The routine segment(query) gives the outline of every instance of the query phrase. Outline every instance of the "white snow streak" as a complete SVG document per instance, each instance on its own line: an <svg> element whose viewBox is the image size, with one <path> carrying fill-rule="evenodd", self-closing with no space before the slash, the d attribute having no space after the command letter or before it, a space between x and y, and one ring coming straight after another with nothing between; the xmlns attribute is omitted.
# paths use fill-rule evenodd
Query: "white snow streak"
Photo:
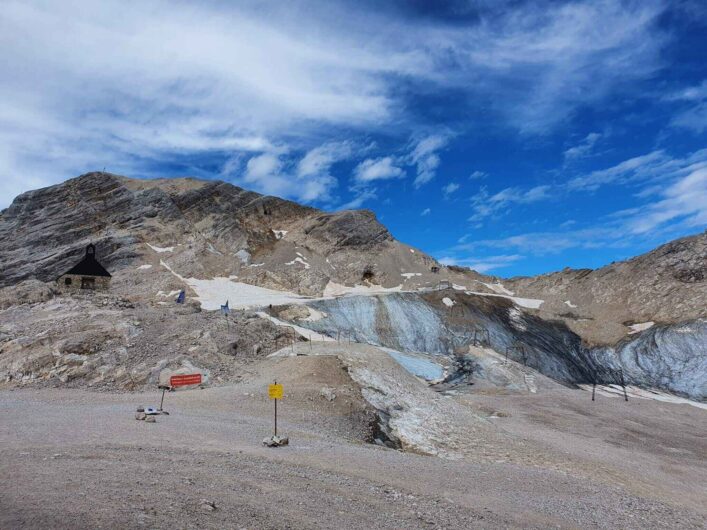
<svg viewBox="0 0 707 530"><path fill-rule="evenodd" d="M152 250L158 253L171 252L173 252L174 248L173 246L169 247L162 247L154 246L148 243L146 243Z"/></svg>
<svg viewBox="0 0 707 530"><path fill-rule="evenodd" d="M523 298L498 294L486 293L470 291L466 291L466 294L472 294L481 296L485 296L506 298L511 300L517 305L522 307L534 309L538 309L544 302L544 300L536 299Z"/></svg>
<svg viewBox="0 0 707 530"><path fill-rule="evenodd" d="M309 269L310 268L310 264L305 261L302 257L298 257L293 260L289 262L286 262L285 265L294 265L295 263L299 263L303 265L305 269Z"/></svg>
<svg viewBox="0 0 707 530"><path fill-rule="evenodd" d="M323 296L326 298L347 295L368 295L381 294L393 292L402 292L402 284L391 288L387 288L376 285L365 286L367 285L356 285L352 287L336 283L330 280L324 290Z"/></svg>
<svg viewBox="0 0 707 530"><path fill-rule="evenodd" d="M510 296L514 295L514 292L507 289L499 282L492 284L487 283L476 280L479 284L480 283L489 289L497 293Z"/></svg>
<svg viewBox="0 0 707 530"><path fill-rule="evenodd" d="M633 324L628 327L632 330L628 333L630 334L635 334L648 329L652 327L654 324L654 322L650 321L649 322L639 323Z"/></svg>
<svg viewBox="0 0 707 530"><path fill-rule="evenodd" d="M329 342L334 342L337 340L335 339L308 329L290 323L284 322L264 312L257 312L258 316L269 320L279 326L289 327L293 329L303 337L309 340Z"/></svg>

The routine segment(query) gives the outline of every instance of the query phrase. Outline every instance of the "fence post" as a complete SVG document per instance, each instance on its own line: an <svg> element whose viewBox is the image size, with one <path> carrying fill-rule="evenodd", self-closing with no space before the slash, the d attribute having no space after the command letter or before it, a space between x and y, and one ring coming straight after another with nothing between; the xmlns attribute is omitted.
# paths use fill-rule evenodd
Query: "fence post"
<svg viewBox="0 0 707 530"><path fill-rule="evenodd" d="M619 371L621 384L622 386L625 399L626 403L628 400L628 399L623 372L622 368L620 368Z"/></svg>

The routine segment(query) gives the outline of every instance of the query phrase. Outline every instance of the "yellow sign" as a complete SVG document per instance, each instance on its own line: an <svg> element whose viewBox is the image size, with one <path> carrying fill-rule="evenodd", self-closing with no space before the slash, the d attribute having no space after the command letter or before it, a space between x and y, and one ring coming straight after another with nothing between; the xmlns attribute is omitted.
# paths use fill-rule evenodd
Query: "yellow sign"
<svg viewBox="0 0 707 530"><path fill-rule="evenodd" d="M268 394L270 399L283 399L283 386L280 384L270 384L268 387Z"/></svg>

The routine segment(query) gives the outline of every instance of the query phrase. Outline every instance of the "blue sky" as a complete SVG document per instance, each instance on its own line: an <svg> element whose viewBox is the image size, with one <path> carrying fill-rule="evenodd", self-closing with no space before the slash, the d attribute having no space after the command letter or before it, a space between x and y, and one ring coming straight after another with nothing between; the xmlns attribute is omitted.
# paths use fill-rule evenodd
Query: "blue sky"
<svg viewBox="0 0 707 530"><path fill-rule="evenodd" d="M16 194L101 168L134 177L189 176L216 179L330 210L358 206L373 209L396 237L446 261L502 276L542 273L569 267L596 267L641 253L671 239L705 230L707 219L707 4L699 1L603 0L584 2L497 0L430 2L314 2L19 1L8 0L0 11L0 205L7 206Z"/></svg>

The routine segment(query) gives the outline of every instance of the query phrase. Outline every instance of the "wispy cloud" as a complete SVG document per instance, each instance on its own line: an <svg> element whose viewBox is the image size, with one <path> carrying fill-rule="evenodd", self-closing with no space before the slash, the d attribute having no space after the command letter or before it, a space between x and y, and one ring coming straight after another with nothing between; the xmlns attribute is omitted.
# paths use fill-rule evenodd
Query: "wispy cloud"
<svg viewBox="0 0 707 530"><path fill-rule="evenodd" d="M644 201L636 206L616 211L600 219L591 227L571 229L577 222L565 223L556 231L530 232L497 239L472 240L465 236L452 250L459 252L478 251L483 248L500 249L514 249L528 254L541 255L557 253L576 248L598 248L625 247L640 241L672 236L688 230L703 229L707 226L707 148L683 158L672 158L662 151L653 152L643 156L632 158L611 167L571 181L564 193L577 193L595 190L602 186L630 185L637 186L640 192L634 196ZM493 203L488 196L486 201L479 201L491 211L482 210L476 215L481 217L493 214ZM524 197L523 193L516 190L508 193L513 197Z"/></svg>
<svg viewBox="0 0 707 530"><path fill-rule="evenodd" d="M671 125L677 127L686 128L698 133L703 133L707 128L707 79L698 85L686 88L668 95L664 98L667 101L683 103L680 110L676 112L671 121Z"/></svg>
<svg viewBox="0 0 707 530"><path fill-rule="evenodd" d="M417 143L410 154L410 161L416 166L417 174L413 185L418 188L432 180L435 176L440 162L438 151L445 147L449 141L449 137L445 135L436 134L424 138Z"/></svg>
<svg viewBox="0 0 707 530"><path fill-rule="evenodd" d="M592 152L596 143L598 142L602 135L594 132L589 134L579 143L565 150L563 154L566 161L574 160L586 157Z"/></svg>
<svg viewBox="0 0 707 530"><path fill-rule="evenodd" d="M286 149L271 147L269 151L252 156L244 163L245 157L241 152L227 160L221 172L221 176L234 183L267 194L292 198L305 202L331 202L339 181L331 173L332 166L336 163L347 159L352 155L352 142L331 142L312 149L307 152L298 160L292 158Z"/></svg>
<svg viewBox="0 0 707 530"><path fill-rule="evenodd" d="M442 187L442 191L445 198L449 198L452 194L454 194L460 187L459 183L451 182L446 185Z"/></svg>
<svg viewBox="0 0 707 530"><path fill-rule="evenodd" d="M384 180L404 177L405 173L403 170L395 165L396 163L392 156L375 159L369 159L365 160L358 165L354 172L354 176L355 180L362 183L366 183L378 180Z"/></svg>
<svg viewBox="0 0 707 530"><path fill-rule="evenodd" d="M332 172L307 170L322 154L303 155L329 143L385 132L401 152L411 136L419 139L406 155L415 169L415 188L435 179L448 138L447 134L423 134L435 120L421 105L409 105L410 95L453 94L459 115L493 98L490 123L541 136L572 117L577 108L590 105L654 73L661 65L661 50L671 35L654 24L667 7L662 1L627 2L604 0L595 2L486 4L475 16L454 24L438 19L396 15L389 10L352 9L347 3L275 2L210 2L206 3L68 0L61 2L5 0L0 13L0 201L8 202L13 195L30 187L56 182L90 169L103 168L136 176L154 176L166 171L214 177L228 160L230 170L240 167L245 173L231 177L301 200L326 201L336 186ZM298 186L287 185L284 178L297 177ZM433 123L440 131L449 129L448 123Z"/></svg>
<svg viewBox="0 0 707 530"><path fill-rule="evenodd" d="M506 188L494 194L490 194L485 186L480 188L479 192L471 200L473 215L469 216L469 221L477 223L487 218L498 215L508 208L515 204L527 204L537 202L549 198L551 187L548 185L540 185L524 190L518 187L512 187Z"/></svg>
<svg viewBox="0 0 707 530"><path fill-rule="evenodd" d="M356 209L361 208L364 203L371 200L378 198L377 190L374 188L365 188L367 189L355 190L355 195L353 199L345 203L338 206L335 210L341 210Z"/></svg>
<svg viewBox="0 0 707 530"><path fill-rule="evenodd" d="M429 208L425 208L421 213L420 215L422 216L426 216L430 215L431 211L431 209Z"/></svg>
<svg viewBox="0 0 707 530"><path fill-rule="evenodd" d="M446 256L438 260L445 265L456 265L468 267L480 273L485 273L505 267L507 267L525 257L521 255L516 254L512 255L499 255L480 257L466 257L462 258Z"/></svg>

